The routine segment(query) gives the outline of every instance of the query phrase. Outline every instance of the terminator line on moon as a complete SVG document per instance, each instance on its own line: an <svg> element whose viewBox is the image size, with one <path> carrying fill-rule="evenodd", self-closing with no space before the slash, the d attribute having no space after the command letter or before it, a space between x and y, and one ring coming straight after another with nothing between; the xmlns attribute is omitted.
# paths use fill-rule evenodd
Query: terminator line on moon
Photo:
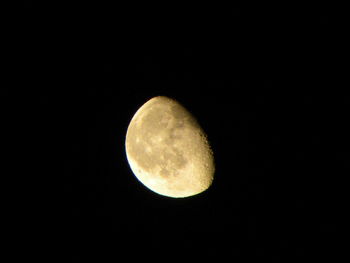
<svg viewBox="0 0 350 263"><path fill-rule="evenodd" d="M176 101L164 96L160 96L152 98L148 101L136 112L128 126L125 145L127 158L130 166L137 179L144 185L151 190L161 195L177 198L180 197L186 197L198 194L209 188L212 183L215 169L213 154L204 132L194 117L180 104Z"/></svg>

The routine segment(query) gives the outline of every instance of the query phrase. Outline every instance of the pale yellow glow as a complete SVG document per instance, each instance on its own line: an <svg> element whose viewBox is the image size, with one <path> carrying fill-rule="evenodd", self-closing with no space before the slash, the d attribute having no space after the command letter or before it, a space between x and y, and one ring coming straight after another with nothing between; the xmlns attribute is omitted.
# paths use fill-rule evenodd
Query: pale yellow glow
<svg viewBox="0 0 350 263"><path fill-rule="evenodd" d="M204 132L195 119L186 109L175 100L162 96L158 96L148 101L136 112L129 125L127 132L125 145L127 158L132 171L141 183L151 190L161 195L172 197L186 197L198 194L206 190L212 184L215 169L214 160L212 152Z"/></svg>

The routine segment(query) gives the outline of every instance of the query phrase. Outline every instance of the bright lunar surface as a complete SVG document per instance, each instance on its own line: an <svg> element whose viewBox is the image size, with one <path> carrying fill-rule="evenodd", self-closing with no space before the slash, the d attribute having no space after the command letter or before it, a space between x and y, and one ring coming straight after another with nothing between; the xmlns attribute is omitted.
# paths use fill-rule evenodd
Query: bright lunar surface
<svg viewBox="0 0 350 263"><path fill-rule="evenodd" d="M151 190L161 195L172 197L186 197L198 194L206 190L212 184L215 168L213 155L205 134L194 117L181 105L176 101L167 97L161 96L157 96L148 101L136 112L129 125L126 136L126 155L131 168L138 180Z"/></svg>

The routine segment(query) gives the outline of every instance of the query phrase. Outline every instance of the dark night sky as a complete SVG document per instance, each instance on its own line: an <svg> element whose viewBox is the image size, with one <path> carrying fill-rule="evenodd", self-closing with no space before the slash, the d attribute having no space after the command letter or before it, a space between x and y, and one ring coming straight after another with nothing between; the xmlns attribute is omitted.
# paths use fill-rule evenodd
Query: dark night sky
<svg viewBox="0 0 350 263"><path fill-rule="evenodd" d="M43 176L38 174L39 188L46 196L39 204L39 214L45 215L45 233L57 243L58 253L69 262L114 262L122 256L166 259L199 255L203 259L223 256L239 262L257 259L270 262L283 262L315 255L332 258L338 251L336 236L341 232L338 207L342 192L338 189L349 155L343 137L345 133L344 114L349 104L349 95L331 92L339 73L335 68L338 55L337 23L333 19L334 13L326 7L300 8L272 7L240 8L203 6L199 7L145 5L135 6L87 3L76 5L51 4L42 7L30 2L20 9L23 14L18 33L19 66L29 88L23 93L33 109L31 129L38 130L35 139ZM158 95L165 95L176 99L195 115L208 135L215 155L216 171L213 187L200 195L184 199L173 199L160 196L147 189L136 180L127 163L124 146L127 127L134 113L147 100Z"/></svg>

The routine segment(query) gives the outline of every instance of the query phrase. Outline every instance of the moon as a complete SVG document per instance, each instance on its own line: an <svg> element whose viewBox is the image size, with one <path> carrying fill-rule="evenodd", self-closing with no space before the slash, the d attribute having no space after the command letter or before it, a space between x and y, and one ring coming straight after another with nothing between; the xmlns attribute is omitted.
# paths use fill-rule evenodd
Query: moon
<svg viewBox="0 0 350 263"><path fill-rule="evenodd" d="M161 195L175 198L188 197L198 194L208 189L212 183L214 176L215 169L213 153L210 146L206 135L193 115L175 100L164 96L158 96L151 99L139 108L131 120L127 130L125 145L127 159L132 171L139 181L149 189Z"/></svg>

